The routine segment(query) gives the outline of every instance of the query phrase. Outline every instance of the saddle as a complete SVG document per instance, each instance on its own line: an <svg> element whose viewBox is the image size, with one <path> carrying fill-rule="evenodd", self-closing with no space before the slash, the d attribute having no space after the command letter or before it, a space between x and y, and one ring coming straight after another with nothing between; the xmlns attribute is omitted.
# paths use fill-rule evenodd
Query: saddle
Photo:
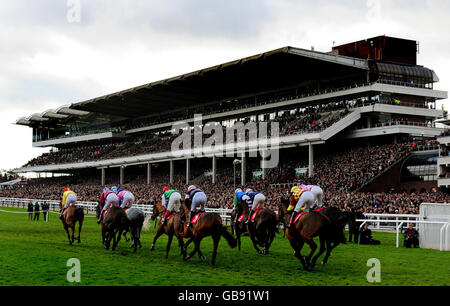
<svg viewBox="0 0 450 306"><path fill-rule="evenodd" d="M68 208L72 206L76 206L76 204L72 203L68 205L68 207L63 210L61 214L62 214L63 217L65 217L66 212Z"/></svg>
<svg viewBox="0 0 450 306"><path fill-rule="evenodd" d="M299 214L298 214L295 219L294 222L295 224L301 217L302 216L306 214L308 214L308 212L303 212ZM319 208L312 211L319 212L321 211L325 208L323 207L321 208Z"/></svg>
<svg viewBox="0 0 450 306"><path fill-rule="evenodd" d="M103 212L102 218L104 219L106 215L109 210L109 208Z"/></svg>
<svg viewBox="0 0 450 306"><path fill-rule="evenodd" d="M191 224L195 224L198 220L201 215L205 213L206 212L200 212L196 214L192 219Z"/></svg>
<svg viewBox="0 0 450 306"><path fill-rule="evenodd" d="M259 208L252 214L250 221L253 222L254 222L254 220L258 212L264 208L261 208L263 207Z"/></svg>

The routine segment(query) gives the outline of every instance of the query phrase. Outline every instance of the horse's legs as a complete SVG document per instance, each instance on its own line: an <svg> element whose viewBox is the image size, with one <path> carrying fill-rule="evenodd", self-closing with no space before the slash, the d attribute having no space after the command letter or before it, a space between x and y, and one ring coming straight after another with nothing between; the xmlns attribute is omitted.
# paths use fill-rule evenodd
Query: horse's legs
<svg viewBox="0 0 450 306"><path fill-rule="evenodd" d="M105 246L106 250L108 250L110 246L111 238L112 240L111 234L110 232L103 228L102 230L103 242Z"/></svg>
<svg viewBox="0 0 450 306"><path fill-rule="evenodd" d="M193 237L192 237L190 238L189 238L187 242L184 244L183 251L184 257L186 257L186 252L189 245L193 240Z"/></svg>
<svg viewBox="0 0 450 306"><path fill-rule="evenodd" d="M70 227L72 230L72 234L71 238L72 244L74 242L75 238L74 239L75 227L75 223L72 224L74 225Z"/></svg>
<svg viewBox="0 0 450 306"><path fill-rule="evenodd" d="M213 236L213 244L212 261L212 265L215 265L215 263L217 252L218 245L221 237L220 234L218 235Z"/></svg>
<svg viewBox="0 0 450 306"><path fill-rule="evenodd" d="M163 226L160 226L158 229L158 230L153 240L152 247L151 245L150 251L153 251L157 240L164 232L163 230Z"/></svg>
<svg viewBox="0 0 450 306"><path fill-rule="evenodd" d="M181 235L177 234L176 237L178 241L178 245L180 249L180 255L185 255L184 244L183 237L182 239Z"/></svg>
<svg viewBox="0 0 450 306"><path fill-rule="evenodd" d="M142 228L140 227L139 226L138 231L137 241L139 245L139 248L143 248L142 247L140 239L141 232Z"/></svg>
<svg viewBox="0 0 450 306"><path fill-rule="evenodd" d="M302 265L305 270L308 270L308 267L303 256L301 254L301 250L303 246L304 243L303 240L296 241L295 238L290 238L289 241L291 245L295 252L294 251L294 256L298 258L300 261Z"/></svg>
<svg viewBox="0 0 450 306"><path fill-rule="evenodd" d="M261 250L258 247L256 239L255 239L253 231L248 227L248 230L247 228L250 237L252 241L254 247L256 251L260 254L262 254Z"/></svg>
<svg viewBox="0 0 450 306"><path fill-rule="evenodd" d="M117 247L118 244L121 239L122 234L122 230L119 230L118 232L116 244L115 246Z"/></svg>
<svg viewBox="0 0 450 306"><path fill-rule="evenodd" d="M320 237L320 247L319 252L315 255L310 264L311 267L314 267L318 258L324 253L326 249L325 245L326 241L325 238Z"/></svg>
<svg viewBox="0 0 450 306"><path fill-rule="evenodd" d="M126 242L129 242L131 240L126 236L128 235L126 235L128 231L126 229L123 233L123 237L124 237ZM132 236L132 234L130 231L130 236ZM131 238L132 240L132 237Z"/></svg>
<svg viewBox="0 0 450 306"><path fill-rule="evenodd" d="M64 225L64 228L67 234L68 240L69 240L69 244L72 245L72 241L71 240L70 235L67 224L66 223L62 224Z"/></svg>
<svg viewBox="0 0 450 306"><path fill-rule="evenodd" d="M205 260L206 258L202 253L200 249L200 243L202 239L203 238L198 238L198 242L195 242L198 254L199 254L199 258L202 260Z"/></svg>
<svg viewBox="0 0 450 306"><path fill-rule="evenodd" d="M193 255L194 257L195 253L199 252L199 255L202 260L204 260L204 257L203 257L199 248L200 244L201 238L196 237L192 239L190 239L194 241L194 250L186 257L184 257L184 260L189 260Z"/></svg>
<svg viewBox="0 0 450 306"><path fill-rule="evenodd" d="M118 241L120 238L121 232L117 231L119 230L114 230L113 233L113 244L111 250L114 251L116 249Z"/></svg>
<svg viewBox="0 0 450 306"><path fill-rule="evenodd" d="M333 246L331 241L327 241L327 252L325 256L323 262L322 260L322 265L325 265L327 262L332 250L339 244L337 243L333 243Z"/></svg>
<svg viewBox="0 0 450 306"><path fill-rule="evenodd" d="M81 242L80 238L81 234L82 224L84 222L80 221L78 222L79 224L78 233L78 237L77 239L79 244Z"/></svg>
<svg viewBox="0 0 450 306"><path fill-rule="evenodd" d="M309 245L311 250L309 254L306 259L306 262L309 264L313 255L315 252L317 248L317 244L314 242L313 238L308 238L310 239L305 239L305 242Z"/></svg>
<svg viewBox="0 0 450 306"><path fill-rule="evenodd" d="M172 235L168 235L168 240L166 248L166 254L165 258L167 259L169 254L170 249L173 237L173 233Z"/></svg>

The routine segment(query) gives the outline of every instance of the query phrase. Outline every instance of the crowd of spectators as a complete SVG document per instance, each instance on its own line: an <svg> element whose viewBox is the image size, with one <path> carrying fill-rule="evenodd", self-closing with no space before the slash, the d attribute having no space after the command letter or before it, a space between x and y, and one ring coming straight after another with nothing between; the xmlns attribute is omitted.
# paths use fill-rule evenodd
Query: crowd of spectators
<svg viewBox="0 0 450 306"><path fill-rule="evenodd" d="M310 177L302 176L290 181L295 168L307 166L300 162L303 158L281 160L278 167L269 169L265 179L257 178L252 179L247 185L238 187L250 187L265 194L268 206L275 209L281 198L288 196L289 188L277 183L291 182L320 185L325 193L325 201L327 205L337 206L343 209L358 209L367 213L418 214L420 203L427 202L449 202L449 197L436 189L432 192L416 193L374 193L358 192L358 189L400 160L412 151L418 145L429 145L435 143L431 141L422 143L409 142L364 146L357 146L326 153L318 157L315 162L314 175ZM61 200L62 190L68 185L77 193L79 201L97 201L103 186L94 180L73 181L70 177L36 179L0 192L1 197ZM211 177L205 176L197 178L194 183L206 191L208 198L207 207L222 208L233 208L234 183L232 167L222 167L217 169L217 177L216 184L211 183ZM162 188L167 185L169 180L167 174L162 170L158 173L152 173L152 182L149 186L145 184L145 177L140 176L129 180L127 184L119 187L133 191L139 204L149 204L151 199L161 197ZM185 183L185 175L177 172L174 177L174 184L169 186L184 192L188 189Z"/></svg>

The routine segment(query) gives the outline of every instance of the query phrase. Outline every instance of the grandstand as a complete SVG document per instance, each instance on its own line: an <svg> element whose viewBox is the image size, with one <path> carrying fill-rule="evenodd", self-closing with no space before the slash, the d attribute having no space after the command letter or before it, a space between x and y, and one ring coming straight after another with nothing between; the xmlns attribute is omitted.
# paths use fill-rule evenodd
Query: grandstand
<svg viewBox="0 0 450 306"><path fill-rule="evenodd" d="M51 147L51 151L32 160L13 172L63 173L72 175L65 178L41 180L30 184L62 185L67 184L92 186L85 200L93 199L99 185L124 184L147 190L138 195L144 202L159 193L159 187L168 183L177 186L190 183L199 183L208 188L217 206L229 205L235 185L263 187L273 204L288 186L299 181L318 183L328 192L329 204L344 201L348 193L360 192L361 198L378 198L373 194L391 192L401 197L401 193L431 192L436 185L436 162L428 162L439 155L435 138L443 132L435 126L435 120L447 117L446 112L436 108L436 101L448 98L448 92L433 89L439 79L433 70L416 64L416 41L380 36L336 47L329 52L320 52L291 47L285 47L99 97L20 118L16 123L33 129L32 143L33 147ZM209 123L224 135L231 131L234 145L195 149L183 146L180 154L173 154L172 145L179 135L173 133L175 124L181 121L188 125L195 143L195 130ZM279 132L269 129L270 146L262 147L251 140L249 128L253 122L261 136L262 122L279 123ZM260 152L271 149L279 151L277 167L268 168ZM432 202L447 200L442 194L425 194L420 198ZM241 137L232 129L238 123L245 124L245 137ZM203 130L202 141L212 136ZM234 171L234 160L239 160L238 170ZM393 213L398 207L385 208ZM195 114L202 114L201 123ZM406 204L402 212L410 211ZM395 177L395 181L384 178Z"/></svg>

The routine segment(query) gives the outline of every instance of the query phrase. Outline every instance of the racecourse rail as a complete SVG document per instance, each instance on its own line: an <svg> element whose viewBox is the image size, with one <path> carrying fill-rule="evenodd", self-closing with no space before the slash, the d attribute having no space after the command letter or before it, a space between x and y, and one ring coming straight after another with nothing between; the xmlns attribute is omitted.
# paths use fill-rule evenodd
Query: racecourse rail
<svg viewBox="0 0 450 306"><path fill-rule="evenodd" d="M413 223L419 220L420 215L406 214L379 214L367 213L364 214L366 219L359 221L363 222L365 221L370 223L372 229L383 230L396 230L400 222ZM29 199L21 198L4 198L0 197L0 206L20 208L26 208L30 202L42 204L47 203L50 210L56 211L60 211L60 201L56 200ZM219 214L226 223L230 223L231 217L232 209L218 208L206 208L206 212L214 212ZM94 202L78 201L77 204L85 209L87 213L95 213L98 203ZM139 208L147 215L152 213L153 205L149 204L134 204L133 207Z"/></svg>
<svg viewBox="0 0 450 306"><path fill-rule="evenodd" d="M399 234L404 224L414 223L420 226L420 224L437 224L442 225L440 232L440 251L449 250L450 235L444 233L450 228L450 222L428 221L419 220L420 215L414 214L384 214L364 213L365 219L357 219L356 221L361 223L360 228L362 228L366 223L373 224L372 228L382 230L396 230L396 247L399 248ZM55 211L59 211L61 206L60 201L56 200L29 199L19 198L4 198L0 197L0 206L6 207L23 208L27 208L29 203L38 203L41 205L45 203L49 205L49 210ZM226 224L230 223L231 217L232 209L218 208L206 208L206 212L214 212L219 214ZM79 201L76 205L83 207L89 215L90 212L94 213L98 204L97 202L91 202ZM149 204L135 204L132 206L142 210L147 216L152 214L153 205ZM7 211L0 210L0 211L7 212Z"/></svg>

